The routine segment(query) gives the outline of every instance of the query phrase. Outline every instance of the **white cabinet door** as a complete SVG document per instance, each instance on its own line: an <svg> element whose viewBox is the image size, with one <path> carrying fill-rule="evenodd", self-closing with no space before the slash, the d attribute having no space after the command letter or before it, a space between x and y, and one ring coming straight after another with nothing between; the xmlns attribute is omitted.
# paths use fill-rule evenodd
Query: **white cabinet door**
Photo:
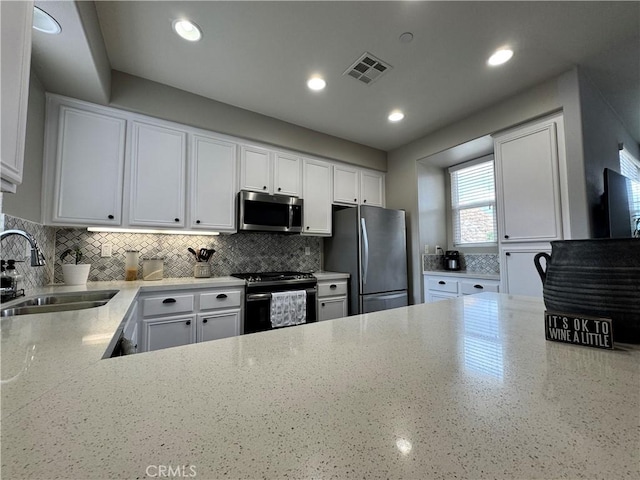
<svg viewBox="0 0 640 480"><path fill-rule="evenodd" d="M332 193L331 182L331 165L325 162L309 159L304 159L303 171L304 179L304 208L303 219L304 223L303 234L323 236L331 236L331 207Z"/></svg>
<svg viewBox="0 0 640 480"><path fill-rule="evenodd" d="M359 183L360 179L359 175L359 171L357 168L340 165L333 165L333 184L334 188L333 201L337 203L352 204L358 204L360 200Z"/></svg>
<svg viewBox="0 0 640 480"><path fill-rule="evenodd" d="M132 130L130 211L129 224L134 225L168 227L185 227L185 212L186 133L163 126L134 122Z"/></svg>
<svg viewBox="0 0 640 480"><path fill-rule="evenodd" d="M550 253L548 246L545 248L529 248L525 249L509 248L505 248L501 253L501 292L508 293L514 295L522 295L542 298L543 284L535 267L533 259L537 253L542 252Z"/></svg>
<svg viewBox="0 0 640 480"><path fill-rule="evenodd" d="M360 191L360 203L375 206L384 207L384 174L377 172L362 170L360 173L361 184Z"/></svg>
<svg viewBox="0 0 640 480"><path fill-rule="evenodd" d="M233 232L236 228L235 202L237 191L237 148L235 144L209 137L198 135L193 135L191 145L191 228Z"/></svg>
<svg viewBox="0 0 640 480"><path fill-rule="evenodd" d="M345 317L348 315L348 304L346 295L339 297L333 297L318 299L318 313L317 315L318 321L328 320Z"/></svg>
<svg viewBox="0 0 640 480"><path fill-rule="evenodd" d="M2 191L15 192L17 187L22 181L28 102L32 31L33 1L10 2L4 1L0 3L1 35L1 79L0 83L2 103L1 114L1 165Z"/></svg>
<svg viewBox="0 0 640 480"><path fill-rule="evenodd" d="M125 119L71 108L63 105L59 110L54 194L52 223L91 225L120 225L121 221L125 146Z"/></svg>
<svg viewBox="0 0 640 480"><path fill-rule="evenodd" d="M220 311L208 314L204 314L198 315L197 341L201 342L220 339L240 335L241 331L241 313L239 309L228 311Z"/></svg>
<svg viewBox="0 0 640 480"><path fill-rule="evenodd" d="M145 346L144 351L151 351L194 343L196 339L195 315L187 315L189 316L173 317L151 320L144 320Z"/></svg>
<svg viewBox="0 0 640 480"><path fill-rule="evenodd" d="M301 194L300 190L301 180L301 161L300 157L279 153L275 153L275 163L274 178L273 193L299 197Z"/></svg>
<svg viewBox="0 0 640 480"><path fill-rule="evenodd" d="M240 189L245 190L256 191L266 193L272 193L271 184L272 186L272 177L271 154L268 150L257 147L243 145L241 148L241 176Z"/></svg>
<svg viewBox="0 0 640 480"><path fill-rule="evenodd" d="M501 242L534 242L563 239L559 182L558 143L556 123L563 120L560 116L552 119L535 123L495 137L495 150L499 228Z"/></svg>

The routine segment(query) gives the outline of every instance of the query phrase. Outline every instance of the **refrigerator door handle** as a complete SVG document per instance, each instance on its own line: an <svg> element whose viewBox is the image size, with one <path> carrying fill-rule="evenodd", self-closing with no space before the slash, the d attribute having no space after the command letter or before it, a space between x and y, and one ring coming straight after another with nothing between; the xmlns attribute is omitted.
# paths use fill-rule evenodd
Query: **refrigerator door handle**
<svg viewBox="0 0 640 480"><path fill-rule="evenodd" d="M362 274L362 278L363 284L366 284L367 275L369 259L369 249L368 238L365 219L361 217L362 242L363 246L363 257Z"/></svg>

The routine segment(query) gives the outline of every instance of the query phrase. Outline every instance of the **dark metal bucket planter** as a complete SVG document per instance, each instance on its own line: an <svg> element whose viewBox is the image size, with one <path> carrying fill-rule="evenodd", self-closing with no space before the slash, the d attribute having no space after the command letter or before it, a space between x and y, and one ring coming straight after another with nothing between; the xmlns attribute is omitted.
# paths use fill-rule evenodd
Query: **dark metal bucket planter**
<svg viewBox="0 0 640 480"><path fill-rule="evenodd" d="M640 344L640 239L601 239L552 241L552 254L540 253L535 256L534 263L543 283L543 297L547 309L558 313L579 314L597 317L611 318L613 322L613 337L615 342ZM546 258L546 270L541 266L540 258Z"/></svg>

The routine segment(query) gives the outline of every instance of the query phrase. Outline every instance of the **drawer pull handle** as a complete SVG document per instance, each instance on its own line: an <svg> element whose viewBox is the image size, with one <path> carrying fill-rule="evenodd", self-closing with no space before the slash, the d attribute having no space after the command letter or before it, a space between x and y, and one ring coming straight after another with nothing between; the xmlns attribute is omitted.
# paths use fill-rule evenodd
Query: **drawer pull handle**
<svg viewBox="0 0 640 480"><path fill-rule="evenodd" d="M202 323L204 324L208 322L208 320L207 319L203 319Z"/></svg>
<svg viewBox="0 0 640 480"><path fill-rule="evenodd" d="M337 285L335 284L331 284L330 287L330 289L336 289L337 287Z"/></svg>
<svg viewBox="0 0 640 480"><path fill-rule="evenodd" d="M320 304L322 305L320 306L325 307L325 303L324 302Z"/></svg>
<svg viewBox="0 0 640 480"><path fill-rule="evenodd" d="M444 281L439 281L438 283L441 285L445 285L447 283Z"/></svg>
<svg viewBox="0 0 640 480"><path fill-rule="evenodd" d="M226 299L227 297L227 295L223 293L216 295L217 300L218 299Z"/></svg>
<svg viewBox="0 0 640 480"><path fill-rule="evenodd" d="M473 288L479 289L483 289L483 286L479 284L477 284L473 286L475 287Z"/></svg>
<svg viewBox="0 0 640 480"><path fill-rule="evenodd" d="M108 215L108 219L112 220L113 218L114 220L114 216L112 215Z"/></svg>
<svg viewBox="0 0 640 480"><path fill-rule="evenodd" d="M191 325L191 321L189 320L187 321L186 322L187 327L188 326Z"/></svg>
<svg viewBox="0 0 640 480"><path fill-rule="evenodd" d="M172 298L166 298L168 299L164 299L162 303L165 304L171 304L176 303L176 299Z"/></svg>

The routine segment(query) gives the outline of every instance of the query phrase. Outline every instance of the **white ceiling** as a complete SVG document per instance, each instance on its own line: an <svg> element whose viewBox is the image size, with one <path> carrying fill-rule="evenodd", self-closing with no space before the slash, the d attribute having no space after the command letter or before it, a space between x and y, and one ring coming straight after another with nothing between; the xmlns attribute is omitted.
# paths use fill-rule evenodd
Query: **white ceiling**
<svg viewBox="0 0 640 480"><path fill-rule="evenodd" d="M111 68L382 150L391 150L580 64L622 118L631 134L640 141L640 2L430 2L424 1L358 2L268 2L96 1L99 22ZM341 74L366 50L394 67L371 86ZM170 22L179 17L187 17L203 28L203 39L196 43L185 42L173 33ZM487 67L486 60L495 49L508 44L516 51L512 61L501 67ZM325 92L313 93L306 88L306 79L317 72L327 80ZM405 120L397 124L388 123L387 114L396 107L405 111ZM412 43L401 43L398 37L407 30L415 35Z"/></svg>

